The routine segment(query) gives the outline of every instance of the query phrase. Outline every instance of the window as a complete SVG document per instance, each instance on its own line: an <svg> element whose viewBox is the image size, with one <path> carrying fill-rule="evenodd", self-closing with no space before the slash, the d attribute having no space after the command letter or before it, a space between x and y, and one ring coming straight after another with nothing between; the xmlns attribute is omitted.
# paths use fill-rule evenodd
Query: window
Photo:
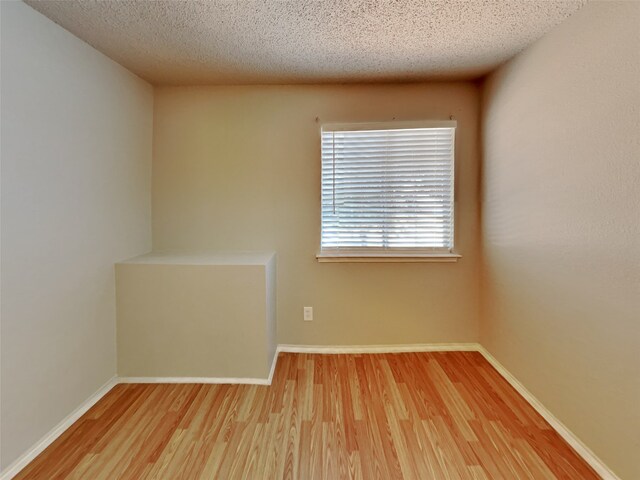
<svg viewBox="0 0 640 480"><path fill-rule="evenodd" d="M452 254L454 234L454 157L455 121L438 122L344 125L325 125L322 129L322 152L321 249L317 259L324 261L335 261L340 258L363 261L379 258L414 259L433 257L455 262L457 255Z"/></svg>

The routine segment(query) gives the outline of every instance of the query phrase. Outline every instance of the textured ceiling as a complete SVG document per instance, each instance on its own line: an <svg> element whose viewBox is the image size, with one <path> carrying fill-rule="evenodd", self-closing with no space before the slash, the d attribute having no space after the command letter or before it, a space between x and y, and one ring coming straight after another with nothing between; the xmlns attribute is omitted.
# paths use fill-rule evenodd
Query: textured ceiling
<svg viewBox="0 0 640 480"><path fill-rule="evenodd" d="M438 1L416 0L257 0L165 1L25 0L28 4L138 75L154 84L218 84L407 81L472 78L485 74L523 49L582 6L586 0L452 0Z"/></svg>

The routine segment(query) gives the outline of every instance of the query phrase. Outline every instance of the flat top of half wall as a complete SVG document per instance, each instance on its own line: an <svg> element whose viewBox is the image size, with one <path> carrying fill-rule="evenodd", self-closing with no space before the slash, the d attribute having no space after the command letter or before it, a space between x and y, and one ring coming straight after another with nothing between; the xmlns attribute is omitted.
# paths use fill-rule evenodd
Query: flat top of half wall
<svg viewBox="0 0 640 480"><path fill-rule="evenodd" d="M123 261L118 263L125 264L161 264L184 265L266 265L274 258L275 252L250 251L240 252L210 251L190 252L163 251L165 252L152 252Z"/></svg>

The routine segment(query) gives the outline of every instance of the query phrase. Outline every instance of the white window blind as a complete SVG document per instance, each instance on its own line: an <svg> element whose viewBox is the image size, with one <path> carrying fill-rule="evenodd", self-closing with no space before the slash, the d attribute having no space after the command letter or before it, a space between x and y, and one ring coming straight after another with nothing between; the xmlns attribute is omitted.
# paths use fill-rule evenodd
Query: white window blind
<svg viewBox="0 0 640 480"><path fill-rule="evenodd" d="M455 121L432 124L373 124L344 126L336 125L322 127L322 203L321 253L364 252L384 255L402 252L443 253L452 251L454 234L454 157Z"/></svg>

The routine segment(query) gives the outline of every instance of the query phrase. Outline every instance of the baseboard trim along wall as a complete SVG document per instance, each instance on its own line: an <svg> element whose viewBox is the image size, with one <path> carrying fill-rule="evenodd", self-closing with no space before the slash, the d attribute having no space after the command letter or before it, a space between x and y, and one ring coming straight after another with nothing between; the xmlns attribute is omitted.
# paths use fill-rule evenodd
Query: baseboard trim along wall
<svg viewBox="0 0 640 480"><path fill-rule="evenodd" d="M118 383L118 379L114 376L100 388L89 398L65 418L34 445L5 469L0 475L0 480L10 480L16 475L42 452L104 396Z"/></svg>
<svg viewBox="0 0 640 480"><path fill-rule="evenodd" d="M271 383L270 379L252 378L228 377L118 377L118 383L125 384L150 384L169 383L192 384L237 384L260 385L270 385Z"/></svg>
<svg viewBox="0 0 640 480"><path fill-rule="evenodd" d="M271 385L279 353L354 354L380 353L424 352L469 351L480 352L484 357L505 379L558 433L604 480L621 480L604 463L565 426L503 366L483 347L477 343L447 343L445 344L383 345L324 346L318 345L279 345L273 360L268 378L187 377L114 377L102 387L98 391L47 434L35 445L15 461L0 474L0 480L10 480L75 422L117 384L122 383L187 383Z"/></svg>
<svg viewBox="0 0 640 480"><path fill-rule="evenodd" d="M603 480L620 480L620 478L613 472L574 434L558 419L530 392L502 365L483 347L480 344L478 350L485 358L501 375L551 426L576 452L580 456L601 476Z"/></svg>
<svg viewBox="0 0 640 480"><path fill-rule="evenodd" d="M444 343L440 344L416 344L394 345L358 345L346 346L292 345L282 344L278 346L278 352L297 353L334 354L351 354L376 353L426 352L451 351L479 351L480 345L476 343Z"/></svg>

